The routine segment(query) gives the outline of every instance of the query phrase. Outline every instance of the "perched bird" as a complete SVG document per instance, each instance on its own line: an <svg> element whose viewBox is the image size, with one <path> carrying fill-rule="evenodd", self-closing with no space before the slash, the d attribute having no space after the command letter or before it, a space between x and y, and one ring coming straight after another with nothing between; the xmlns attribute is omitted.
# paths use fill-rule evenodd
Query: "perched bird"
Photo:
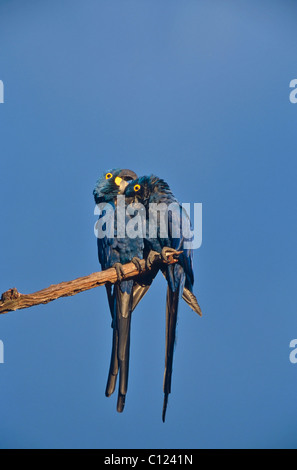
<svg viewBox="0 0 297 470"><path fill-rule="evenodd" d="M168 396L171 391L171 385L174 349L179 299L181 294L184 299L195 312L202 315L199 305L193 291L194 277L193 272L192 251L190 247L185 248L185 241L190 241L182 228L183 220L191 224L187 215L172 193L167 183L156 176L151 175L138 178L130 182L127 186L124 194L136 204L140 203L145 207L147 223L146 227L145 242L149 249L162 255L163 261L166 263L167 255L171 250L172 256L178 255L178 260L175 264L162 264L160 268L167 280L166 319L165 371L163 384L164 398L162 418L164 423L167 408ZM155 204L163 204L163 210L155 213L151 208L156 208ZM164 233L164 221L168 231ZM168 210L169 206L175 207L175 210Z"/></svg>
<svg viewBox="0 0 297 470"><path fill-rule="evenodd" d="M143 259L144 249L144 243L141 237L131 239L124 235L120 234L121 224L126 224L131 217L126 212L127 203L125 204L124 221L118 220L116 208L117 204L117 196L123 193L128 181L138 176L130 170L113 169L105 173L98 179L93 193L96 204L100 204L101 212L98 221L104 216L106 230L102 237L97 238L98 256L102 269L115 268L117 272L118 280L114 285L107 284L106 289L112 321L113 334L111 360L105 394L109 396L114 392L119 371L119 384L117 406L117 412L123 412L128 383L131 315L138 303L148 290L156 273L153 269L150 273L144 273L131 280L123 280L122 264L132 261L141 272L139 260ZM108 212L107 207L114 209Z"/></svg>

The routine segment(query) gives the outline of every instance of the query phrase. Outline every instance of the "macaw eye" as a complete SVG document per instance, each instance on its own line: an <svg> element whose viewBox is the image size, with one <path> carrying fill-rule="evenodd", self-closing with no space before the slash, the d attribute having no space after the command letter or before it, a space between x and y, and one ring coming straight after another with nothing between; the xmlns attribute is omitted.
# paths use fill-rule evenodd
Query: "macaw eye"
<svg viewBox="0 0 297 470"><path fill-rule="evenodd" d="M105 177L107 178L105 179L109 179L112 178L113 175L111 173L107 173Z"/></svg>
<svg viewBox="0 0 297 470"><path fill-rule="evenodd" d="M141 186L138 184L137 183L134 187L134 191L136 192L140 190Z"/></svg>

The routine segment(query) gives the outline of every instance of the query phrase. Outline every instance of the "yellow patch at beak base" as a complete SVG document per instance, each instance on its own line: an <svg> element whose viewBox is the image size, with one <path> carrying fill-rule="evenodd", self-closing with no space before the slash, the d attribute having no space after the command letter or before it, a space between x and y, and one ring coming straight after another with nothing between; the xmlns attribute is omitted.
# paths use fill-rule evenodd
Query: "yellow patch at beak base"
<svg viewBox="0 0 297 470"><path fill-rule="evenodd" d="M115 180L116 185L120 186L121 182L122 182L122 178L118 177L116 177Z"/></svg>

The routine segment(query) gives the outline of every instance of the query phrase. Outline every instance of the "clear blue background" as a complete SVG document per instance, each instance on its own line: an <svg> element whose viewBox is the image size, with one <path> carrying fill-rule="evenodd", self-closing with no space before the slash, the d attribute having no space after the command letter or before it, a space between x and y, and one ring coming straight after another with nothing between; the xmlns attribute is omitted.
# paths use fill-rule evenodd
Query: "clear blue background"
<svg viewBox="0 0 297 470"><path fill-rule="evenodd" d="M205 315L200 319L183 302L180 308L172 387L166 423L161 423L165 333L165 282L160 275L133 315L129 390L124 414L116 413L116 396L104 397L111 345L110 317L104 287L46 304L0 316L0 338L4 344L5 363L0 365L0 444L1 448L204 448L297 447L297 365L289 362L289 342L297 337L296 236L297 106L289 102L289 82L297 76L297 4L292 1L225 1L65 0L61 1L1 0L0 5L0 77L5 87L5 103L0 105L0 202L1 206L0 255L1 259L0 292L15 286L25 294L99 270L93 228L95 221L92 191L98 175L112 167L130 168L140 175L154 173L167 180L180 202L203 202L203 244L195 254L195 291Z"/></svg>

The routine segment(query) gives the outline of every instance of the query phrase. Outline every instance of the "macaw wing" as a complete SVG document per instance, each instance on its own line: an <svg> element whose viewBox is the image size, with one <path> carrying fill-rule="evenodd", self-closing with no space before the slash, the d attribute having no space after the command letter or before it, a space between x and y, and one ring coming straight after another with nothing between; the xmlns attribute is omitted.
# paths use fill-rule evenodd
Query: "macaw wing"
<svg viewBox="0 0 297 470"><path fill-rule="evenodd" d="M107 204L102 210L97 221L96 226L97 245L98 251L98 256L99 260L102 270L110 268L115 262L119 262L119 255L116 249L117 247L117 238L115 237L114 216L114 208L111 204Z"/></svg>
<svg viewBox="0 0 297 470"><path fill-rule="evenodd" d="M118 253L116 250L117 240L113 237L114 225L114 212L109 204L105 206L108 210L103 208L100 214L96 225L97 247L98 253L98 257L102 270L110 268L115 262L119 261L118 257ZM114 295L114 288L115 287L108 283L105 285L107 294L108 300L111 316L113 319Z"/></svg>
<svg viewBox="0 0 297 470"><path fill-rule="evenodd" d="M201 316L202 314L201 309L195 296L193 293L194 275L193 268L193 251L191 247L191 243L193 240L193 231L190 219L185 209L179 205L179 210L178 208L174 211L169 213L168 217L169 221L169 235L172 240L172 247L178 250L182 250L183 251L179 257L179 263L183 268L185 275L185 283L182 296L183 298L190 307L192 309ZM169 270L169 278L171 279L171 283L174 282L174 273L177 267L173 266ZM184 246L185 242L189 243L189 247Z"/></svg>

